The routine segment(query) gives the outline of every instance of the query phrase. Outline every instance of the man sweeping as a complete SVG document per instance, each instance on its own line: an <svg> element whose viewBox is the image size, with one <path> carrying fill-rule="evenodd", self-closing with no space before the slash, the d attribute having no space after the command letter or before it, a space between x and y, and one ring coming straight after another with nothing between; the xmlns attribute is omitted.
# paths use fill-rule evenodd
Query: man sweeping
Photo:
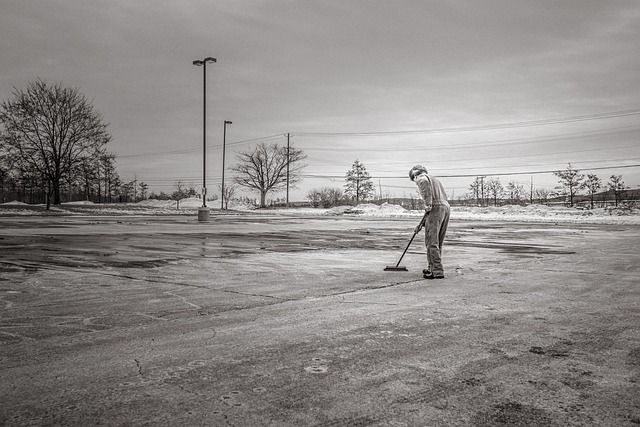
<svg viewBox="0 0 640 427"><path fill-rule="evenodd" d="M429 175L427 170L424 166L416 165L410 170L409 175L410 179L417 185L419 192L424 202L426 215L425 220L416 227L415 232L419 232L424 225L425 227L425 241L427 252L428 268L422 271L424 279L444 279L444 271L441 258L443 244L447 230L450 214L450 207L446 197L446 193L444 188L440 181L434 177Z"/></svg>

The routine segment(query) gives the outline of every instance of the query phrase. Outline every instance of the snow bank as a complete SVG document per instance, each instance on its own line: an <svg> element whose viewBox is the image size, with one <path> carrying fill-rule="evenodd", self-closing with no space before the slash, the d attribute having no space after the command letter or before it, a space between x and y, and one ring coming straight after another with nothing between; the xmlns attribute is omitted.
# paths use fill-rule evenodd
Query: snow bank
<svg viewBox="0 0 640 427"><path fill-rule="evenodd" d="M619 214L615 211L610 209L597 209L589 210L559 206L532 205L526 206L518 206L508 205L500 207L453 207L451 215L452 219L467 220L530 222L547 222L609 224L640 224L640 209L627 210L625 214Z"/></svg>
<svg viewBox="0 0 640 427"><path fill-rule="evenodd" d="M176 201L172 200L162 200L152 199L149 199L138 202L137 205L139 206L153 208L168 208L172 207L175 208L176 206Z"/></svg>
<svg viewBox="0 0 640 427"><path fill-rule="evenodd" d="M640 224L640 210L628 207L610 208L600 208L591 210L556 206L534 205L520 206L510 205L498 207L451 207L451 221L469 220L474 221L497 221L551 223L625 224ZM145 200L138 203L120 204L94 204L90 202L80 202L66 203L60 206L52 206L50 211L44 211L44 205L30 205L15 201L2 204L0 210L1 216L27 216L49 214L82 215L196 215L197 210L202 204L202 200L197 198L181 199L178 205L175 200ZM407 210L401 206L385 203L381 205L369 204L361 204L357 206L341 206L328 209L307 207L299 208L258 209L253 205L231 201L229 205L229 211L251 211L259 214L270 215L297 216L348 216L394 218L402 217L409 218L420 218L424 213L420 210ZM214 212L220 208L220 201L211 201L206 203Z"/></svg>
<svg viewBox="0 0 640 427"><path fill-rule="evenodd" d="M201 198L189 197L191 198L180 199L178 206L175 200L161 200L151 199L140 201L134 205L151 208L170 209L178 209L177 206L181 209L190 209L195 210L203 205L203 203ZM229 209L236 210L246 211L255 209L255 206L249 205L245 203L234 201L228 203ZM219 199L214 201L207 201L207 207L214 209L219 209L221 203Z"/></svg>
<svg viewBox="0 0 640 427"><path fill-rule="evenodd" d="M64 205L72 205L70 206L77 205L95 205L95 203L90 201L76 201L72 202L66 202L61 204Z"/></svg>
<svg viewBox="0 0 640 427"><path fill-rule="evenodd" d="M583 223L602 224L640 224L640 210L625 208L604 208L589 210L559 206L533 205L526 206L510 205L498 207L451 207L451 220L495 221L526 222ZM362 204L355 207L343 206L333 208L324 212L325 215L352 215L378 217L420 217L424 214L422 210L407 210L397 205L385 204L379 206L372 204Z"/></svg>
<svg viewBox="0 0 640 427"><path fill-rule="evenodd" d="M354 207L346 206L340 206L328 210L327 214L340 215L356 215L380 217L395 217L409 214L411 212L398 205L392 205L384 202L382 205L368 204L360 204Z"/></svg>
<svg viewBox="0 0 640 427"><path fill-rule="evenodd" d="M29 205L23 202L15 201L11 201L9 202L4 203L1 205L9 205L7 206L16 205L26 206Z"/></svg>

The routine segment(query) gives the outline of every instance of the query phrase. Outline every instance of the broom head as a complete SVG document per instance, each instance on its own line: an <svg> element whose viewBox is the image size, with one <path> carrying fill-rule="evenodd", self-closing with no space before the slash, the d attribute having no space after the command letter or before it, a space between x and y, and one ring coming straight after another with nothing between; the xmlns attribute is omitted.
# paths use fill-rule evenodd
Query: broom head
<svg viewBox="0 0 640 427"><path fill-rule="evenodd" d="M408 269L404 266L386 266L388 267L384 268L384 271L408 271Z"/></svg>

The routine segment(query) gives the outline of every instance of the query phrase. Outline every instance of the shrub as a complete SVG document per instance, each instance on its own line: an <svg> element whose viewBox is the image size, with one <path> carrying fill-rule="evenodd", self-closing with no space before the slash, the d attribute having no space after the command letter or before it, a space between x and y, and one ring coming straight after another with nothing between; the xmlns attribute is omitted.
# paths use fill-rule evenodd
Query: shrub
<svg viewBox="0 0 640 427"><path fill-rule="evenodd" d="M337 188L324 187L320 189L313 189L307 193L307 198L310 202L312 207L316 208L320 207L325 208L329 208L337 206L343 201L343 194L341 189Z"/></svg>

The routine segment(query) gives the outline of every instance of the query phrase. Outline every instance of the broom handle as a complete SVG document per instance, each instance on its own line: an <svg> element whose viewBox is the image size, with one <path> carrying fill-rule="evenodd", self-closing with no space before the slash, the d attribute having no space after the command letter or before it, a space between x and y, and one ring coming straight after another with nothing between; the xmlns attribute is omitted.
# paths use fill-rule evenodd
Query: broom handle
<svg viewBox="0 0 640 427"><path fill-rule="evenodd" d="M409 242L399 260L396 265L396 269L398 267L400 263L407 251L414 239L418 232L419 231L414 231L414 232ZM421 224L426 220L426 216L429 214L426 211L420 223Z"/></svg>

